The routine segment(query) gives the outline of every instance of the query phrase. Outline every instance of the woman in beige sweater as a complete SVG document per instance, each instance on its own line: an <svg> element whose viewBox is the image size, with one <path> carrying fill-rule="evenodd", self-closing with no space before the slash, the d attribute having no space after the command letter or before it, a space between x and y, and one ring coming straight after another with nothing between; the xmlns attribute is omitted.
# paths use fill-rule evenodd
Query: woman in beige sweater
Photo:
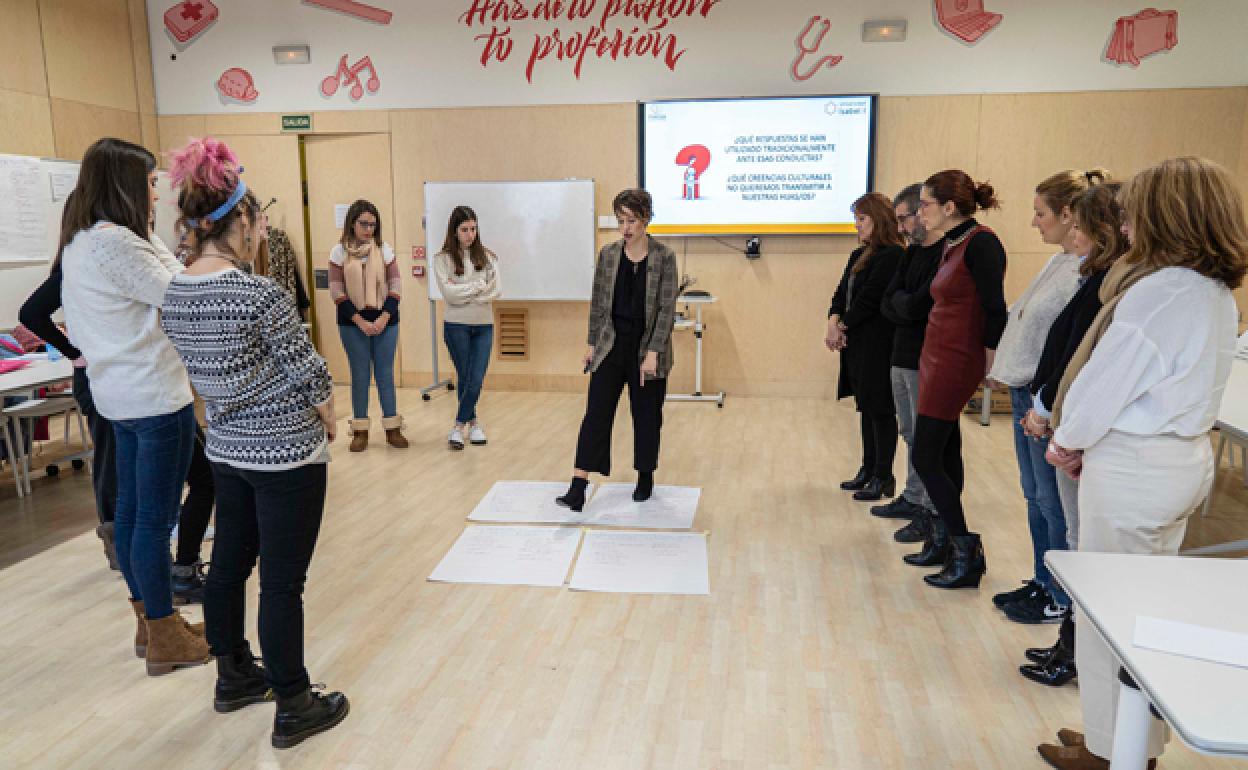
<svg viewBox="0 0 1248 770"><path fill-rule="evenodd" d="M434 258L434 273L445 302L444 321L444 338L457 373L458 410L454 426L448 436L448 446L453 450L463 450L465 431L472 445L486 445L487 437L479 422L476 410L493 345L494 333L492 302L500 293L499 274L496 256L481 244L476 213L468 206L457 206L450 215L443 248Z"/></svg>

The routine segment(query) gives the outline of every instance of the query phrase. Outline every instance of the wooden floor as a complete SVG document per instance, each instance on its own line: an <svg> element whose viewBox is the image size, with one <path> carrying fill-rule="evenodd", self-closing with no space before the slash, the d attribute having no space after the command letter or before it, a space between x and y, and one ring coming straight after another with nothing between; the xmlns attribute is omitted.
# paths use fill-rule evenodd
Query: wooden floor
<svg viewBox="0 0 1248 770"><path fill-rule="evenodd" d="M857 416L844 404L815 400L730 398L724 411L702 403L668 405L659 481L703 487L696 527L710 532L710 598L609 596L547 589L433 584L424 580L461 531L467 514L496 479L566 479L584 397L564 394L488 393L482 411L492 444L451 454L443 443L455 406L449 397L422 404L415 390L404 390L399 400L413 447L403 452L376 445L358 456L336 447L325 523L307 589L307 662L312 678L348 693L353 709L343 726L280 754L269 747L272 705L220 716L211 709L212 666L150 679L129 648L133 623L119 574L107 570L95 534L88 474L36 479L34 498L18 501L9 483L0 492L0 766L30 768L634 768L778 770L792 768L1043 768L1034 747L1062 726L1079 727L1077 690L1034 686L1015 673L1025 646L1051 644L1056 628L1013 625L992 607L988 597L1030 575L1030 548L1007 418L986 429L965 421L969 519L984 534L990 570L980 591L942 592L926 587L891 538L895 525L874 518L835 486L857 467ZM1224 473L1213 515L1189 526L1189 545L1248 537L1248 493ZM1233 767L1234 763L1202 757L1174 742L1160 764L1168 770ZM632 480L627 423L620 421L616 444L617 480Z"/></svg>

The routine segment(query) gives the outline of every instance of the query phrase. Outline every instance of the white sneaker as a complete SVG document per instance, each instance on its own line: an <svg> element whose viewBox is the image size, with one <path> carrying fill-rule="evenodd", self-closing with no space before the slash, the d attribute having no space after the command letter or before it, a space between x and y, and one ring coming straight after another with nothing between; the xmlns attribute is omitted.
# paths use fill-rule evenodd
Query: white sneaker
<svg viewBox="0 0 1248 770"><path fill-rule="evenodd" d="M469 436L471 444L480 446L481 445L487 445L487 437L480 425L472 424Z"/></svg>
<svg viewBox="0 0 1248 770"><path fill-rule="evenodd" d="M457 426L452 429L448 436L448 444L451 450L464 450L464 436L461 428Z"/></svg>

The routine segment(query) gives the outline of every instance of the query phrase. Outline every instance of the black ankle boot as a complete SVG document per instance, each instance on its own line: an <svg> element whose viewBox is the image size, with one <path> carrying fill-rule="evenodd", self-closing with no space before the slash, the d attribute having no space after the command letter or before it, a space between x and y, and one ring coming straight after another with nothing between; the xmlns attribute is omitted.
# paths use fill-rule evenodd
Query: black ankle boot
<svg viewBox="0 0 1248 770"><path fill-rule="evenodd" d="M923 542L926 538L926 533L930 525L929 521L931 514L925 509L919 508L910 522L894 532L893 539L900 543L916 543Z"/></svg>
<svg viewBox="0 0 1248 770"><path fill-rule="evenodd" d="M1073 655L1068 655L1065 650L1059 650L1051 659L1041 664L1026 664L1019 667L1020 674L1031 681L1051 687L1061 687L1077 678L1077 669Z"/></svg>
<svg viewBox="0 0 1248 770"><path fill-rule="evenodd" d="M174 564L171 569L171 579L173 599L175 604L203 604L205 582L204 579L206 566L198 559L193 565L180 565Z"/></svg>
<svg viewBox="0 0 1248 770"><path fill-rule="evenodd" d="M578 512L582 511L585 501L585 494L588 483L587 479L574 477L567 493L560 497L556 498L556 503L562 506L569 508L573 511Z"/></svg>
<svg viewBox="0 0 1248 770"><path fill-rule="evenodd" d="M924 533L923 546L919 553L903 556L905 563L915 566L935 566L944 564L949 548L949 538L946 525L938 515L930 514L926 517L926 529Z"/></svg>
<svg viewBox="0 0 1248 770"><path fill-rule="evenodd" d="M1059 638L1052 647L1038 648L1029 648L1025 650L1025 657L1033 663L1044 665L1065 649L1069 651L1070 655L1073 659L1074 641L1074 626L1073 613L1069 608L1063 618L1059 631Z"/></svg>
<svg viewBox="0 0 1248 770"><path fill-rule="evenodd" d="M271 743L274 748L280 749L293 747L307 738L330 729L342 722L349 712L349 703L345 695L340 692L330 692L326 694L309 689L289 698L278 698Z"/></svg>
<svg viewBox="0 0 1248 770"><path fill-rule="evenodd" d="M857 501L876 501L886 497L891 497L895 492L896 483L895 478L891 476L887 479L882 479L873 476L863 488L853 494L853 499Z"/></svg>
<svg viewBox="0 0 1248 770"><path fill-rule="evenodd" d="M974 533L949 537L948 555L940 573L924 576L926 584L943 589L952 589L978 586L983 575L986 571L986 564L980 536Z"/></svg>
<svg viewBox="0 0 1248 770"><path fill-rule="evenodd" d="M652 495L654 484L653 472L639 472L638 479L632 498L635 502L643 502L649 499Z"/></svg>
<svg viewBox="0 0 1248 770"><path fill-rule="evenodd" d="M858 470L856 477L840 483L840 489L847 491L854 491L863 489L867 484L871 477L870 471L864 466Z"/></svg>
<svg viewBox="0 0 1248 770"><path fill-rule="evenodd" d="M245 647L240 651L232 655L216 657L218 674L214 695L214 709L219 713L228 713L241 709L250 704L273 700L273 694L266 681L264 669L257 665L249 647Z"/></svg>

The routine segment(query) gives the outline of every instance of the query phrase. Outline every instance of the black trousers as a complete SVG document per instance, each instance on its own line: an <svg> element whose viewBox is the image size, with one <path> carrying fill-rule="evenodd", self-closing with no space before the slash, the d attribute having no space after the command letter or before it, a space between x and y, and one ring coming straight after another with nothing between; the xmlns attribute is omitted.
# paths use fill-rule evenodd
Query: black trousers
<svg viewBox="0 0 1248 770"><path fill-rule="evenodd" d="M884 480L893 478L893 466L898 438L898 427L896 417L893 413L874 414L860 412L860 425L863 448L862 466L868 469L874 477Z"/></svg>
<svg viewBox="0 0 1248 770"><path fill-rule="evenodd" d="M289 698L307 689L311 683L304 665L303 593L307 572L320 530L326 492L327 464L313 463L285 471L249 471L214 462L217 502L217 526L204 600L207 641L214 656L239 654L245 644L245 585L258 559L260 571L259 643L269 685L279 697Z"/></svg>
<svg viewBox="0 0 1248 770"><path fill-rule="evenodd" d="M618 403L623 389L627 384L634 431L634 468L639 472L652 472L657 469L663 408L667 384L666 378L647 380L643 385L641 381L639 356L640 338L637 334L618 335L612 350L590 378L586 410L579 433L574 467L580 470L609 475L611 470L611 450L612 432Z"/></svg>
<svg viewBox="0 0 1248 770"><path fill-rule="evenodd" d="M178 539L175 563L180 566L193 565L200 557L202 542L212 514L215 500L215 493L212 466L206 456L204 446L205 440L202 428L197 425L187 480L189 488L181 508L178 526Z"/></svg>
<svg viewBox="0 0 1248 770"><path fill-rule="evenodd" d="M919 414L916 419L911 455L911 460L927 491L937 514L946 524L951 535L967 535L968 530L961 498L965 480L961 451L961 440L959 422L941 420Z"/></svg>
<svg viewBox="0 0 1248 770"><path fill-rule="evenodd" d="M85 368L73 368L73 397L87 420L93 443L92 481L98 516L101 523L110 523L114 520L117 497L117 485L116 446L112 423L96 411Z"/></svg>

